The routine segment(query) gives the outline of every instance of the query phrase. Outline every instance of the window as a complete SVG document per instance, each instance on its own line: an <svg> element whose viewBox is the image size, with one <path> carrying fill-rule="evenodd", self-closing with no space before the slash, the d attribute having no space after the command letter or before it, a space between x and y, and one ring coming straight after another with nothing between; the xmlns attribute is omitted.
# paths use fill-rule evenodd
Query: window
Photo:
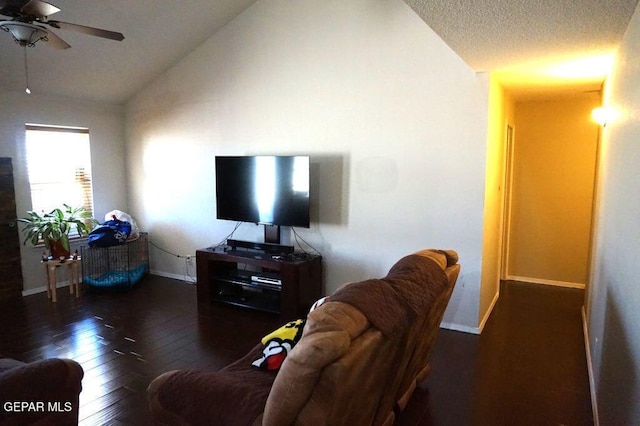
<svg viewBox="0 0 640 426"><path fill-rule="evenodd" d="M84 128L73 128L26 124L26 149L28 173L33 211L47 213L56 208L61 208L64 203L76 208L81 206L93 214L89 130Z"/></svg>

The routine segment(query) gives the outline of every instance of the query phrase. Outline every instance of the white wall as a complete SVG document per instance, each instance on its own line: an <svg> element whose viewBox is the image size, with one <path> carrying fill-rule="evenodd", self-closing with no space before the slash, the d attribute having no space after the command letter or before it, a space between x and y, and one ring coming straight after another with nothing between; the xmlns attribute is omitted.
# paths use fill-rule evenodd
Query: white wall
<svg viewBox="0 0 640 426"><path fill-rule="evenodd" d="M114 208L126 209L126 173L124 157L125 150L124 146L123 107L60 98L40 96L36 93L27 96L23 91L0 91L0 156L12 158L16 196L17 217L23 217L26 211L31 209L31 203L26 164L25 137L25 123L72 126L89 128L90 133L95 215L101 220L105 213ZM24 291L28 294L45 286L44 271L39 263L41 258L42 249L34 248L29 244L21 247Z"/></svg>
<svg viewBox="0 0 640 426"><path fill-rule="evenodd" d="M310 153L316 181L311 228L298 231L325 256L325 292L330 293L344 282L384 275L390 266L402 256L424 247L452 248L459 252L463 270L445 319L448 324L473 329L477 327L482 241L484 187L487 134L488 76L478 76L401 0L310 1L260 0L129 102L126 111L131 211L143 229L149 231L152 243L177 254L192 254L199 248L216 244L231 231L235 223L215 220L214 155ZM182 275L185 267L181 260L152 248L151 269L169 275ZM234 238L261 241L260 228L245 223Z"/></svg>
<svg viewBox="0 0 640 426"><path fill-rule="evenodd" d="M601 143L599 201L598 205L596 242L593 269L586 307L590 354L600 425L623 425L640 424L640 265L638 258L640 251L640 180L637 175L640 162L640 76L640 9L636 9L619 49L613 73L608 82L608 103L621 114L620 119L608 125Z"/></svg>

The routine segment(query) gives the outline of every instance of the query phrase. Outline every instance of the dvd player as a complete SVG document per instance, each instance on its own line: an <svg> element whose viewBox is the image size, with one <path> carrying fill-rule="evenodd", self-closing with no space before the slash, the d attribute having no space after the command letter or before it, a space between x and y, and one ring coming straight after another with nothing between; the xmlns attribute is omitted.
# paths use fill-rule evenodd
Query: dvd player
<svg viewBox="0 0 640 426"><path fill-rule="evenodd" d="M273 278L257 275L252 275L251 278L252 281L262 283L276 285L281 285L282 281L279 279Z"/></svg>

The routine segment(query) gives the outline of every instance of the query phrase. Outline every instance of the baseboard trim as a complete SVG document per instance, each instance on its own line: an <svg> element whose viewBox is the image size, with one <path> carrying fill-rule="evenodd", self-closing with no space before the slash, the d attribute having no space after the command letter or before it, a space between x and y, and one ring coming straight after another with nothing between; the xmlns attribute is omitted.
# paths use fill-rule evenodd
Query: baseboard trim
<svg viewBox="0 0 640 426"><path fill-rule="evenodd" d="M481 330L477 327L472 327L451 323L443 322L440 324L440 328L442 328L454 331L458 331L477 335L481 334Z"/></svg>
<svg viewBox="0 0 640 426"><path fill-rule="evenodd" d="M478 327L472 327L453 323L447 322L442 322L439 327L442 328L454 331L458 331L470 334L480 335L482 332L499 298L499 292L497 292L494 297L488 309Z"/></svg>
<svg viewBox="0 0 640 426"><path fill-rule="evenodd" d="M43 286L22 291L22 295L23 297L32 295L42 293L47 291L47 286L45 285ZM62 281L57 283L57 289L61 288L68 287L70 282L66 281Z"/></svg>
<svg viewBox="0 0 640 426"><path fill-rule="evenodd" d="M592 410L593 418L594 422L594 426L599 426L599 421L595 382L592 360L591 356L590 341L585 309L583 305L581 312L582 314L583 331L587 364L589 381Z"/></svg>
<svg viewBox="0 0 640 426"><path fill-rule="evenodd" d="M150 271L150 274L178 280L190 284L195 284L195 278L183 275L174 274L153 270L155 271ZM45 285L39 287L21 291L23 297L32 295L42 293L47 291L47 286ZM69 282L67 281L60 281L57 286L58 290L60 288L69 287ZM189 282L189 279L194 280Z"/></svg>
<svg viewBox="0 0 640 426"><path fill-rule="evenodd" d="M534 278L527 277L513 276L507 276L506 280L522 282L536 284L553 286L569 288L584 289L586 288L586 284L582 283L566 282L562 281L550 280Z"/></svg>
<svg viewBox="0 0 640 426"><path fill-rule="evenodd" d="M150 270L150 274L181 281L190 284L196 284L196 281L194 277L191 277L187 275L182 275L165 272L156 270Z"/></svg>
<svg viewBox="0 0 640 426"><path fill-rule="evenodd" d="M479 325L478 330L479 328L479 334L481 334L499 298L499 290L495 295L487 311Z"/></svg>

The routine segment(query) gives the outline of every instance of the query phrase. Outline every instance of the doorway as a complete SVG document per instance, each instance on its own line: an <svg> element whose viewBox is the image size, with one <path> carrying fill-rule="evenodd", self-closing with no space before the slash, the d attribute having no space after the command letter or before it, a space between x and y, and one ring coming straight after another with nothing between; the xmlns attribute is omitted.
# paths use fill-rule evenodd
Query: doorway
<svg viewBox="0 0 640 426"><path fill-rule="evenodd" d="M504 172L502 187L503 187L503 209L502 216L502 245L500 265L500 280L506 280L508 275L508 270L507 266L509 257L509 243L511 200L511 184L512 176L513 154L513 141L514 129L511 124L507 124L505 141L504 156L504 164L503 168Z"/></svg>

